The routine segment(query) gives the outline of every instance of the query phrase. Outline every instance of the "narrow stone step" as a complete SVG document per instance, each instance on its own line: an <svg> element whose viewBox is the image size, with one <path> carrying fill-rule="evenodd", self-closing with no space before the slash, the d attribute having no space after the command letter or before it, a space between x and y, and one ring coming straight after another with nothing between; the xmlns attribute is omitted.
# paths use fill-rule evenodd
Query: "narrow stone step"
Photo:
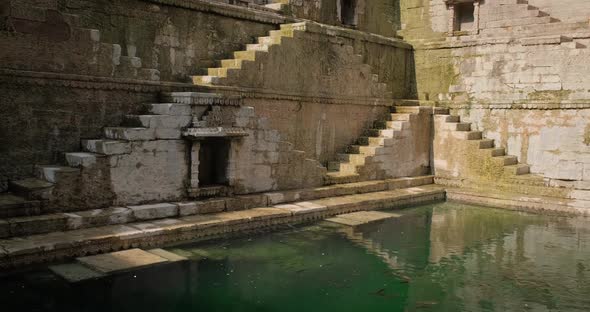
<svg viewBox="0 0 590 312"><path fill-rule="evenodd" d="M268 52L269 48L269 45L263 44L247 44L246 46L246 50L249 51L261 51Z"/></svg>
<svg viewBox="0 0 590 312"><path fill-rule="evenodd" d="M192 78L193 84L200 85L207 85L218 84L220 81L220 77L216 76L212 76L206 75L204 76L192 76Z"/></svg>
<svg viewBox="0 0 590 312"><path fill-rule="evenodd" d="M335 217L326 219L326 221L349 226L355 226L372 223L392 218L400 217L400 215L392 213L376 211L363 211L359 212L338 215Z"/></svg>
<svg viewBox="0 0 590 312"><path fill-rule="evenodd" d="M97 139L99 140L83 140L82 143L83 150L93 153L104 155L114 155L127 154L131 153L131 144L126 141Z"/></svg>
<svg viewBox="0 0 590 312"><path fill-rule="evenodd" d="M257 54L262 53L266 53L261 51L255 51L251 50L249 51L238 51L234 52L234 58L237 59L253 61L257 60L256 59Z"/></svg>
<svg viewBox="0 0 590 312"><path fill-rule="evenodd" d="M41 214L41 202L37 200L31 200L24 197L20 196L10 193L0 193L0 218L7 218L23 216L36 215ZM8 227L5 221L0 220L0 237L7 237L10 235Z"/></svg>
<svg viewBox="0 0 590 312"><path fill-rule="evenodd" d="M460 118L459 116L449 115L434 115L435 120L439 122L450 123L455 123L460 122Z"/></svg>
<svg viewBox="0 0 590 312"><path fill-rule="evenodd" d="M405 121L388 121L387 124L387 128L390 129L401 131L404 130L409 129L411 125L409 122Z"/></svg>
<svg viewBox="0 0 590 312"><path fill-rule="evenodd" d="M479 140L478 144L480 149L487 149L494 148L495 145L495 141L492 139L481 139L483 140Z"/></svg>
<svg viewBox="0 0 590 312"><path fill-rule="evenodd" d="M11 181L9 183L9 190L15 195L20 196L26 199L33 200L46 200L50 198L51 193L53 186L53 184L45 180L34 178L21 179L23 180Z"/></svg>
<svg viewBox="0 0 590 312"><path fill-rule="evenodd" d="M277 37L265 36L263 37L258 37L258 42L259 44L272 45L277 45L281 43L281 37Z"/></svg>
<svg viewBox="0 0 590 312"><path fill-rule="evenodd" d="M378 147L370 146L354 145L350 145L347 149L347 153L354 154L373 155L375 155L375 152Z"/></svg>
<svg viewBox="0 0 590 312"><path fill-rule="evenodd" d="M52 183L58 183L61 179L74 176L80 174L80 168L75 168L64 166L43 165L36 167L38 177Z"/></svg>
<svg viewBox="0 0 590 312"><path fill-rule="evenodd" d="M482 136L483 136L482 132L478 131L455 131L451 134L456 138L466 140L482 140Z"/></svg>
<svg viewBox="0 0 590 312"><path fill-rule="evenodd" d="M493 158L494 160L499 161L505 166L509 166L518 164L518 159L516 156L508 155L506 156L498 156Z"/></svg>
<svg viewBox="0 0 590 312"><path fill-rule="evenodd" d="M127 127L154 128L178 129L182 128L187 127L191 124L193 120L193 116L180 116L158 115L126 115L122 124Z"/></svg>
<svg viewBox="0 0 590 312"><path fill-rule="evenodd" d="M379 137L388 138L393 138L401 135L401 129L398 128L398 125L389 124L391 122L388 122L388 128L389 129L383 129L379 130ZM407 125L403 125L400 127L405 128L409 128L409 124Z"/></svg>
<svg viewBox="0 0 590 312"><path fill-rule="evenodd" d="M511 175L522 175L529 174L530 172L530 166L525 164L518 164L516 165L505 166L504 168L506 173L510 174Z"/></svg>
<svg viewBox="0 0 590 312"><path fill-rule="evenodd" d="M485 152L488 153L489 156L494 157L506 156L504 148L490 148L486 149L481 149Z"/></svg>
<svg viewBox="0 0 590 312"><path fill-rule="evenodd" d="M83 167L88 168L86 167L91 167L96 164L98 158L103 156L98 154L93 153L83 152L76 152L74 153L66 153L64 154L66 162L70 167L74 167L78 168Z"/></svg>
<svg viewBox="0 0 590 312"><path fill-rule="evenodd" d="M453 122L449 122L445 124L445 128L452 131L471 131L471 123Z"/></svg>
<svg viewBox="0 0 590 312"><path fill-rule="evenodd" d="M411 117L411 114L405 113L393 113L391 114L390 115L390 121L410 121Z"/></svg>
<svg viewBox="0 0 590 312"><path fill-rule="evenodd" d="M292 29L283 29L279 30L271 30L268 34L272 37L294 37L294 30ZM282 28L285 25L281 25Z"/></svg>
<svg viewBox="0 0 590 312"><path fill-rule="evenodd" d="M169 103L156 103L152 104L146 104L146 112L156 115L184 116L191 116L192 112L191 105L187 104Z"/></svg>
<svg viewBox="0 0 590 312"><path fill-rule="evenodd" d="M242 67L242 63L246 61L245 60L239 59L225 59L220 61L221 67L226 68L240 69Z"/></svg>
<svg viewBox="0 0 590 312"><path fill-rule="evenodd" d="M208 68L207 70L207 74L208 76L227 77L229 68L225 67L218 67L214 68Z"/></svg>

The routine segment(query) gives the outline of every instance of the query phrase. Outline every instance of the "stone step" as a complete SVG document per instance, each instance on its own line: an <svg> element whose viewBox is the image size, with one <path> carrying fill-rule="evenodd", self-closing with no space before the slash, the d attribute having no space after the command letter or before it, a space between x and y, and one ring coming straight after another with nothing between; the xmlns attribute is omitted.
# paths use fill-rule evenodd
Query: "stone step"
<svg viewBox="0 0 590 312"><path fill-rule="evenodd" d="M578 42L574 41L571 42L566 42L559 44L563 47L569 49L583 49L588 47Z"/></svg>
<svg viewBox="0 0 590 312"><path fill-rule="evenodd" d="M104 138L115 140L136 141L140 141L155 140L155 129L151 128L137 127L133 128L129 127L108 127L104 128Z"/></svg>
<svg viewBox="0 0 590 312"><path fill-rule="evenodd" d="M20 196L10 193L0 193L0 218L8 218L24 216L37 215L41 213L41 202L37 200L31 200L24 197ZM7 225L6 221L0 220L0 238L7 237L10 235Z"/></svg>
<svg viewBox="0 0 590 312"><path fill-rule="evenodd" d="M480 149L489 149L494 148L495 144L495 141L492 139L483 139L476 142L478 145Z"/></svg>
<svg viewBox="0 0 590 312"><path fill-rule="evenodd" d="M402 124L401 126L397 124L389 124L392 122L388 122L388 129L384 129L378 130L378 135L379 137L388 138L392 138L396 137L401 136L401 132L403 130L399 128L409 128L409 123L408 125Z"/></svg>
<svg viewBox="0 0 590 312"><path fill-rule="evenodd" d="M455 131L451 133L456 138L464 140L482 140L483 135L481 131Z"/></svg>
<svg viewBox="0 0 590 312"><path fill-rule="evenodd" d="M373 146L354 145L350 145L347 149L347 153L354 154L359 154L368 155L370 156L375 155L377 147Z"/></svg>
<svg viewBox="0 0 590 312"><path fill-rule="evenodd" d="M281 27L282 29L279 30L271 30L268 34L272 37L294 37L294 30L292 29L283 29L284 28L282 27L287 27L287 26L283 24Z"/></svg>
<svg viewBox="0 0 590 312"><path fill-rule="evenodd" d="M39 179L42 179L52 183L57 183L61 180L65 178L70 178L76 176L80 174L80 168L74 168L66 166L45 165L41 165L36 167L37 175Z"/></svg>
<svg viewBox="0 0 590 312"><path fill-rule="evenodd" d="M357 172L356 168L357 166L351 163L343 162L331 161L333 162L329 162L328 169L332 172L338 172L342 174L356 174Z"/></svg>
<svg viewBox="0 0 590 312"><path fill-rule="evenodd" d="M33 178L21 179L23 180L10 181L8 188L12 194L31 200L46 200L50 198L51 192L53 188L53 183L47 182L49 181Z"/></svg>
<svg viewBox="0 0 590 312"><path fill-rule="evenodd" d="M85 168L94 166L99 158L104 156L99 154L94 153L82 152L74 152L72 153L64 153L65 159L68 166L78 168L84 167Z"/></svg>
<svg viewBox="0 0 590 312"><path fill-rule="evenodd" d="M153 104L146 104L146 111L151 114L158 115L184 116L191 116L192 112L191 105L187 104L169 103L155 103Z"/></svg>
<svg viewBox="0 0 590 312"><path fill-rule="evenodd" d="M249 51L261 51L268 52L269 48L269 45L258 43L260 44L247 44L246 46L246 50Z"/></svg>
<svg viewBox="0 0 590 312"><path fill-rule="evenodd" d="M264 5L265 8L271 9L275 11L279 11L279 12L283 10L286 5L282 3L272 3Z"/></svg>
<svg viewBox="0 0 590 312"><path fill-rule="evenodd" d="M203 76L192 76L192 80L193 84L198 85L209 85L218 84L221 80L221 78L217 76L213 76L205 75Z"/></svg>
<svg viewBox="0 0 590 312"><path fill-rule="evenodd" d="M471 131L471 123L453 122L449 122L444 124L445 129L452 131Z"/></svg>
<svg viewBox="0 0 590 312"><path fill-rule="evenodd" d="M256 41L260 44L271 45L277 45L281 43L281 37L277 37L266 36L262 37L258 37L258 41Z"/></svg>
<svg viewBox="0 0 590 312"><path fill-rule="evenodd" d="M76 27L72 29L72 40L78 42L89 42L87 41L99 43L100 42L101 36L100 31L96 29L80 28Z"/></svg>
<svg viewBox="0 0 590 312"><path fill-rule="evenodd" d="M488 156L493 157L495 157L506 156L504 148L489 148L487 149L483 149L481 150L488 154Z"/></svg>
<svg viewBox="0 0 590 312"><path fill-rule="evenodd" d="M390 114L390 120L388 121L410 121L411 117L411 114L405 113L394 113Z"/></svg>
<svg viewBox="0 0 590 312"><path fill-rule="evenodd" d="M361 166L365 164L366 158L366 156L361 154L351 154L341 153L336 157L338 157L338 161L343 162L349 163L353 164L357 166Z"/></svg>
<svg viewBox="0 0 590 312"><path fill-rule="evenodd" d="M208 68L207 71L207 75L210 76L223 77L227 77L228 75L228 71L238 70L234 68L223 67L217 68L218 67L214 68Z"/></svg>
<svg viewBox="0 0 590 312"><path fill-rule="evenodd" d="M506 166L504 168L506 173L510 175L522 175L529 174L530 172L530 166L525 164L518 164L514 165Z"/></svg>
<svg viewBox="0 0 590 312"><path fill-rule="evenodd" d="M504 156L497 156L492 158L496 161L497 161L501 162L504 166L508 166L517 165L518 163L518 158L515 156L510 155L506 155Z"/></svg>
<svg viewBox="0 0 590 312"><path fill-rule="evenodd" d="M455 123L460 122L460 118L459 116L451 115L434 115L434 117L435 121L440 122L451 123Z"/></svg>
<svg viewBox="0 0 590 312"><path fill-rule="evenodd" d="M265 52L253 50L249 50L251 51L238 51L234 52L234 58L237 59L252 61L255 61L257 57L257 55L261 55L263 53L267 53Z"/></svg>
<svg viewBox="0 0 590 312"><path fill-rule="evenodd" d="M422 108L418 106L397 106L392 109L394 109L394 113L407 114L419 114Z"/></svg>
<svg viewBox="0 0 590 312"><path fill-rule="evenodd" d="M220 63L221 67L225 68L229 68L240 69L245 61L246 62L248 61L241 59L223 59L225 60L221 60Z"/></svg>
<svg viewBox="0 0 590 312"><path fill-rule="evenodd" d="M360 182L361 178L359 174L343 174L339 172L331 172L326 175L325 180L325 184L328 185L344 184Z"/></svg>
<svg viewBox="0 0 590 312"><path fill-rule="evenodd" d="M127 154L131 153L131 145L128 141L96 139L98 140L82 140L82 146L83 150L93 153L104 155L116 155Z"/></svg>
<svg viewBox="0 0 590 312"><path fill-rule="evenodd" d="M387 124L386 123L388 129L390 129L400 131L408 129L410 129L411 125L410 122L406 121L388 121Z"/></svg>
<svg viewBox="0 0 590 312"><path fill-rule="evenodd" d="M126 115L123 121L122 125L128 127L151 128L157 128L178 129L190 126L192 122L193 118L192 116L180 116L158 115Z"/></svg>

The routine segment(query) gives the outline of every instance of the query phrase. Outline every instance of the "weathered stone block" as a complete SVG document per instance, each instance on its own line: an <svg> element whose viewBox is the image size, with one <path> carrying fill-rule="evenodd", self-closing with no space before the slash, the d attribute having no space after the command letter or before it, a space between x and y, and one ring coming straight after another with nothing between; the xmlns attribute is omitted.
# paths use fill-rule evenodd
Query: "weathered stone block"
<svg viewBox="0 0 590 312"><path fill-rule="evenodd" d="M9 236L10 234L10 227L8 222L3 220L0 220L0 238L4 238Z"/></svg>
<svg viewBox="0 0 590 312"><path fill-rule="evenodd" d="M132 222L134 218L132 210L128 208L118 207L113 208L98 209L73 213L67 213L67 228L70 230L99 226L121 224Z"/></svg>
<svg viewBox="0 0 590 312"><path fill-rule="evenodd" d="M212 199L210 200L199 201L195 202L181 203L178 204L179 208L179 216L186 216L200 214L216 213L225 211L226 205L226 199Z"/></svg>
<svg viewBox="0 0 590 312"><path fill-rule="evenodd" d="M274 205L289 202L293 202L301 199L301 191L297 190L293 190L295 191L287 191L271 193L266 193L265 195L267 196L269 205Z"/></svg>
<svg viewBox="0 0 590 312"><path fill-rule="evenodd" d="M22 236L40 233L46 233L62 231L66 230L67 226L67 216L63 214L51 214L47 215L28 217L10 218L6 220L10 225L10 234L13 236Z"/></svg>
<svg viewBox="0 0 590 312"><path fill-rule="evenodd" d="M233 211L242 210L259 207L268 207L268 197L264 194L258 194L254 195L250 195L238 196L226 199L226 211Z"/></svg>
<svg viewBox="0 0 590 312"><path fill-rule="evenodd" d="M137 206L133 206L127 207L133 211L133 216L138 220L145 220L160 219L169 217L173 217L178 215L178 206L173 204L165 203L160 204L146 205Z"/></svg>

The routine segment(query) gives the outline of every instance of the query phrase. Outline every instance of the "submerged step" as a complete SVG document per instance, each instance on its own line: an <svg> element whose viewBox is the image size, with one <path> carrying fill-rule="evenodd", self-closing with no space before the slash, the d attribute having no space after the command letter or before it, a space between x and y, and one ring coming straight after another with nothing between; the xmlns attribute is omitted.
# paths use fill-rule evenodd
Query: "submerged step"
<svg viewBox="0 0 590 312"><path fill-rule="evenodd" d="M326 221L339 224L350 226L356 226L375 222L392 218L396 218L401 216L398 214L390 213L375 211L364 211L360 212L357 212L335 216L337 217L326 219Z"/></svg>

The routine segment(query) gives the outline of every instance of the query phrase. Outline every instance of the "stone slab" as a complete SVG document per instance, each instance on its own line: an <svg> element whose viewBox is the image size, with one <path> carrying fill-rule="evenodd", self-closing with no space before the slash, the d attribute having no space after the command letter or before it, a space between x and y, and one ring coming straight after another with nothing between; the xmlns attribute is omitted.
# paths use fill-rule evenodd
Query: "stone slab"
<svg viewBox="0 0 590 312"><path fill-rule="evenodd" d="M86 257L77 258L78 262L92 269L102 273L109 274L131 270L139 269L169 262L167 259L139 249L131 249L123 251L104 254Z"/></svg>
<svg viewBox="0 0 590 312"><path fill-rule="evenodd" d="M189 259L185 257L162 249L152 249L146 251L155 255L163 258L166 259L171 262L176 262L185 261Z"/></svg>
<svg viewBox="0 0 590 312"><path fill-rule="evenodd" d="M355 226L359 225L366 224L387 219L400 217L399 214L388 213L375 211L361 211L347 214L339 215L333 218L326 219L326 221L337 223L350 226Z"/></svg>
<svg viewBox="0 0 590 312"><path fill-rule="evenodd" d="M93 279L101 278L105 276L105 274L98 272L87 267L79 263L70 263L66 264L51 266L49 268L53 273L59 276L69 282L74 283L86 280Z"/></svg>
<svg viewBox="0 0 590 312"><path fill-rule="evenodd" d="M327 206L320 205L310 202L301 202L297 203L284 205L280 205L274 206L276 208L285 209L289 211L294 215L300 215L310 213L325 211L327 210Z"/></svg>

